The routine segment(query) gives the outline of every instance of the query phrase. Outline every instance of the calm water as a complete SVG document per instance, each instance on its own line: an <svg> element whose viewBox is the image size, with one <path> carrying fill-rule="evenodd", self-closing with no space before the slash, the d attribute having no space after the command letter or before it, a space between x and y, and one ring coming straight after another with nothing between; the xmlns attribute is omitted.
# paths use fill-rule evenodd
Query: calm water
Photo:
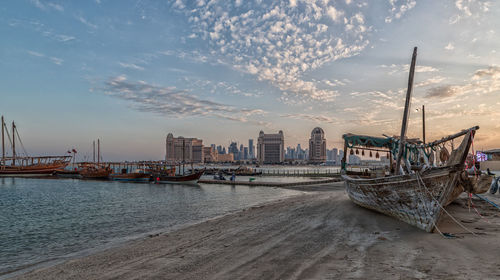
<svg viewBox="0 0 500 280"><path fill-rule="evenodd" d="M147 233L163 231L210 218L257 204L297 194L297 191L265 187L257 187L210 185L193 186L142 184L111 182L83 181L69 179L63 180L10 178L0 178L0 275L34 264L74 257L108 247L133 238L142 237Z"/></svg>

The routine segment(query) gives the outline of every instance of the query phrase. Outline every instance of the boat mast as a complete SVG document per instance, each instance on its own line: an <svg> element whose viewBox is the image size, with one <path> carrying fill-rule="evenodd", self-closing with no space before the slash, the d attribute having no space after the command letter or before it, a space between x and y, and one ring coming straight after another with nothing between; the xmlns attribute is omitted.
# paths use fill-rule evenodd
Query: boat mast
<svg viewBox="0 0 500 280"><path fill-rule="evenodd" d="M396 162L396 172L401 172L400 169L401 163L401 159L403 155L403 149L405 146L405 139L408 121L410 105L411 101L411 97L413 82L415 68L417 52L417 47L414 47L409 75L408 85L404 112L400 136L398 155Z"/></svg>
<svg viewBox="0 0 500 280"><path fill-rule="evenodd" d="M15 124L13 120L12 125L12 148L13 156L12 165L15 166L16 157L15 144Z"/></svg>
<svg viewBox="0 0 500 280"><path fill-rule="evenodd" d="M4 118L5 117L1 116L1 121L2 125L1 123L2 129L1 135L2 141L2 164L5 165L5 149L4 132L5 127L4 122Z"/></svg>
<svg viewBox="0 0 500 280"><path fill-rule="evenodd" d="M93 161L95 164L95 139L93 142Z"/></svg>
<svg viewBox="0 0 500 280"><path fill-rule="evenodd" d="M99 167L100 161L100 139L97 139L97 150L98 148L97 153L97 163Z"/></svg>

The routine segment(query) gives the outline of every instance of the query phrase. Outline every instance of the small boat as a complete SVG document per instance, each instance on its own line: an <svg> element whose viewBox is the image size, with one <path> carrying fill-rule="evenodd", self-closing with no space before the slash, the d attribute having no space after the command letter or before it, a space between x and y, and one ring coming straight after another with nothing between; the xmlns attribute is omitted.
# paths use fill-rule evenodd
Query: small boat
<svg viewBox="0 0 500 280"><path fill-rule="evenodd" d="M170 174L170 175L162 173L158 174L157 173L154 177L156 183L167 184L197 184L197 183L200 178L204 173L204 170L202 170L186 175L176 175Z"/></svg>
<svg viewBox="0 0 500 280"><path fill-rule="evenodd" d="M112 173L112 169L108 166L102 164L96 165L98 164L89 164L87 163L82 165L82 169L80 172L81 177L84 179L88 179L105 180L109 179L110 174Z"/></svg>
<svg viewBox="0 0 500 280"><path fill-rule="evenodd" d="M16 137L19 141L19 143L24 150L24 147L18 133L17 128L14 122L12 122L12 135L9 134L2 115L1 120L2 156L0 160L0 176L32 177L45 176L52 176L54 172L62 170L70 163L72 156L46 156L32 157L27 155L26 150L24 152L25 156L19 156L16 152ZM11 144L12 148L12 156L6 157L5 140L6 135Z"/></svg>
<svg viewBox="0 0 500 280"><path fill-rule="evenodd" d="M65 170L58 170L53 173L53 175L54 175L61 178L70 178L77 179L82 178L82 177L79 170L69 170L63 169Z"/></svg>
<svg viewBox="0 0 500 280"><path fill-rule="evenodd" d="M344 156L342 160L342 177L345 181L346 192L353 202L363 207L391 216L431 233L436 228L445 207L465 191L469 193L481 193L487 191L487 187L493 176L477 174L470 176L467 172L466 160L476 132L480 128L476 126L427 144L422 141L411 141L405 138L415 65L416 51L415 47L410 70L410 75L401 132L400 137L375 137L363 135L347 134L343 135L344 143ZM386 153L390 166L389 170L379 170L383 172L368 173L357 176L348 175L346 171L346 159L349 148L351 156L356 148L356 155L359 149ZM456 150L451 142L452 152L448 153L445 144L463 136L460 146ZM402 162L405 168L400 163Z"/></svg>
<svg viewBox="0 0 500 280"><path fill-rule="evenodd" d="M95 142L93 142L93 150L94 162L88 162L80 163L80 174L83 179L105 180L109 179L109 175L114 171L110 168L109 164L107 165L100 162L100 141L98 138L97 143L97 164L95 161Z"/></svg>
<svg viewBox="0 0 500 280"><path fill-rule="evenodd" d="M117 181L136 182L149 182L151 178L151 173L146 172L144 169L138 169L131 173L126 173L126 169L122 170L122 173L118 173L112 174L109 176L111 180Z"/></svg>

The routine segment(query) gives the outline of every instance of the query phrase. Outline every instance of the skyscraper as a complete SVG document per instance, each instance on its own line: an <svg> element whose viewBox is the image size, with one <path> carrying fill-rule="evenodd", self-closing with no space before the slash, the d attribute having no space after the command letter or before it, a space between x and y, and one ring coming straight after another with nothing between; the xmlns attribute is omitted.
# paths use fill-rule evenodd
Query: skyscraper
<svg viewBox="0 0 500 280"><path fill-rule="evenodd" d="M312 163L317 164L326 162L326 140L324 136L324 130L319 127L317 127L312 130L311 135L309 142L309 162Z"/></svg>
<svg viewBox="0 0 500 280"><path fill-rule="evenodd" d="M239 156L239 151L237 145L237 143L236 142L232 142L228 148L228 153L232 153L233 155L234 160L238 160L240 159Z"/></svg>
<svg viewBox="0 0 500 280"><path fill-rule="evenodd" d="M255 158L255 152L254 148L253 139L249 139L248 142L249 146L248 144L249 152L249 158L251 159Z"/></svg>
<svg viewBox="0 0 500 280"><path fill-rule="evenodd" d="M269 164L282 163L284 160L284 136L281 130L276 134L266 134L262 131L260 131L257 143L257 158L260 163Z"/></svg>

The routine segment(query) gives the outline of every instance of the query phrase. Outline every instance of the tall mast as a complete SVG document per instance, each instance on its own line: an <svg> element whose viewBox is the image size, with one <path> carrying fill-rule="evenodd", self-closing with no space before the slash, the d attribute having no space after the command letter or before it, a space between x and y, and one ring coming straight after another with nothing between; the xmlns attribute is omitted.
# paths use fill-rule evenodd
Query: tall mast
<svg viewBox="0 0 500 280"><path fill-rule="evenodd" d="M93 142L93 161L95 164L95 139Z"/></svg>
<svg viewBox="0 0 500 280"><path fill-rule="evenodd" d="M409 75L408 86L407 90L405 106L401 129L399 147L398 152L398 156L396 162L396 172L400 172L401 159L403 155L403 149L405 146L405 139L408 121L410 105L411 101L411 97L413 82L415 68L417 52L417 47L415 47L413 52L411 65Z"/></svg>
<svg viewBox="0 0 500 280"><path fill-rule="evenodd" d="M4 132L5 127L4 122L4 118L5 117L1 116L1 121L2 125L1 123L2 130L1 134L2 142L2 163L5 164L5 149Z"/></svg>
<svg viewBox="0 0 500 280"><path fill-rule="evenodd" d="M13 156L12 165L15 165L16 158L15 143L15 124L13 120L12 125L12 148Z"/></svg>
<svg viewBox="0 0 500 280"><path fill-rule="evenodd" d="M426 141L425 130L425 105L422 105L422 115L423 131L423 143L425 146Z"/></svg>
<svg viewBox="0 0 500 280"><path fill-rule="evenodd" d="M97 155L97 162L99 166L100 160L100 139L97 139L97 145L98 149L97 152L98 150Z"/></svg>

